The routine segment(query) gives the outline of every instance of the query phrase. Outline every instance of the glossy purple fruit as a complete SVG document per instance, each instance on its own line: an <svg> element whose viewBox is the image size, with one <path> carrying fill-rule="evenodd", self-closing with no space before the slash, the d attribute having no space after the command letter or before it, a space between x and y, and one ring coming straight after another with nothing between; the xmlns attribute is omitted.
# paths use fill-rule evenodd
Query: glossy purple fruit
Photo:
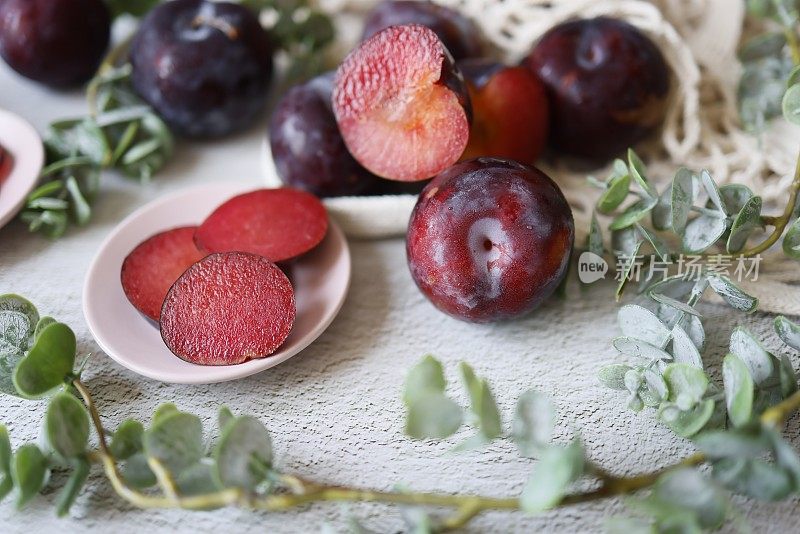
<svg viewBox="0 0 800 534"><path fill-rule="evenodd" d="M471 57L478 57L482 55L482 44L480 40L480 32L473 22L455 10L426 1L408 0L385 0L379 4L367 15L362 40L365 40L385 28L391 26L410 24L422 24L432 29L440 38L455 60Z"/></svg>
<svg viewBox="0 0 800 534"><path fill-rule="evenodd" d="M551 295L565 275L574 240L574 225L571 209L557 185L538 169L509 160L480 158L456 164L433 179L422 192L411 216L407 236L407 258L413 279L426 297L439 309L459 319L474 322L490 322L515 318L533 310Z"/></svg>
<svg viewBox="0 0 800 534"><path fill-rule="evenodd" d="M623 21L602 17L593 19L571 21L557 26L546 33L523 63L540 77L547 87L551 104L551 141L557 150L581 157L604 161L618 155L657 129L664 120L670 83L669 71L663 56L655 44L635 27Z"/></svg>
<svg viewBox="0 0 800 534"><path fill-rule="evenodd" d="M111 18L105 3L101 0L0 0L0 54L9 66L23 76L54 88L68 88L88 81L94 74L103 57L109 42Z"/></svg>
<svg viewBox="0 0 800 534"><path fill-rule="evenodd" d="M331 106L331 96L335 72L330 72L293 87L283 96L273 112L269 128L270 142L273 158L278 174L286 185L307 191L322 197L358 195L375 186L379 179L356 162L347 149L338 128Z"/></svg>
<svg viewBox="0 0 800 534"><path fill-rule="evenodd" d="M261 26L254 12L238 4L200 0L174 0L155 7L141 23L132 43L130 59L133 68L132 81L135 89L177 133L199 137L217 137L242 129L251 123L263 110L272 73L273 48L269 36Z"/></svg>

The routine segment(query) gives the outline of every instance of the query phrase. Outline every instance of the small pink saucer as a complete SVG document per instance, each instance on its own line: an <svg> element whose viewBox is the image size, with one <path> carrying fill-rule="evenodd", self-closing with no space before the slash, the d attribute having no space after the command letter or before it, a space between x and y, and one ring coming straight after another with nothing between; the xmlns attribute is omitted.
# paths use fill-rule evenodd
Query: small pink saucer
<svg viewBox="0 0 800 534"><path fill-rule="evenodd" d="M220 184L193 188L164 197L144 206L123 220L104 241L89 268L83 289L83 309L89 328L98 344L109 356L122 365L146 377L172 383L202 384L226 381L246 377L277 365L298 353L314 341L331 323L343 304L349 287L351 268L349 249L343 233L332 220L327 235L321 245L292 264L290 277L295 287L297 315L293 331L282 347L271 356L237 365L225 366L201 366L189 363L173 355L164 344L157 328L127 301L120 282L120 269L125 256L142 240L160 231L179 226L198 224L227 198L257 187L243 184Z"/></svg>
<svg viewBox="0 0 800 534"><path fill-rule="evenodd" d="M11 166L10 173L4 177L0 177L0 228L10 221L19 211L23 206L28 195L37 184L44 160L44 151L41 139L35 129L26 121L20 117L8 111L0 109L0 144L11 156Z"/></svg>

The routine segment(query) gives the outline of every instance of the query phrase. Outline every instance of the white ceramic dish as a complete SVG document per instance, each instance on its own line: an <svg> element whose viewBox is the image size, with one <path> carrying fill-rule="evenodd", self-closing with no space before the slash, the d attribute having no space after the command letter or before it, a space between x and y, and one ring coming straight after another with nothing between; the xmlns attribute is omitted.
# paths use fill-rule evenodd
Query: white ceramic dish
<svg viewBox="0 0 800 534"><path fill-rule="evenodd" d="M17 115L0 108L0 144L11 156L12 160L10 173L4 178L0 178L0 228L10 221L23 206L28 195L36 186L44 161L44 151L41 139L33 126Z"/></svg>
<svg viewBox="0 0 800 534"><path fill-rule="evenodd" d="M198 224L224 200L244 191L255 189L252 185L234 184L221 184L193 188L162 198L139 209L120 223L102 244L87 273L83 294L83 309L89 328L100 347L118 363L144 376L165 382L198 384L220 382L249 376L279 364L300 352L316 339L331 323L343 304L349 286L351 265L349 249L343 233L332 221L328 233L322 244L292 264L291 276L296 292L297 315L293 331L282 347L269 357L229 366L201 366L189 363L173 355L164 344L156 326L137 311L127 300L120 284L120 270L124 258L138 243L157 232L180 226Z"/></svg>

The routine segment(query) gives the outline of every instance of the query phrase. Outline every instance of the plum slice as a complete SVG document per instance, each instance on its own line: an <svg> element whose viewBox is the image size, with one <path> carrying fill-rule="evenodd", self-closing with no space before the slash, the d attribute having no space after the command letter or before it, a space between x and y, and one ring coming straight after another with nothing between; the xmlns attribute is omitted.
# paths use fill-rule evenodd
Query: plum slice
<svg viewBox="0 0 800 534"><path fill-rule="evenodd" d="M232 198L221 205L202 223L195 233L195 242L198 248L208 253L229 252L247 252L260 255L275 263L292 259L316 247L326 235L328 226L327 212L318 198L307 192L289 188L262 189L242 194Z"/></svg>
<svg viewBox="0 0 800 534"><path fill-rule="evenodd" d="M154 321L158 321L163 302L171 286L189 267L205 256L194 244L194 236L197 226L186 226L172 229L153 235L135 247L124 260L121 271L121 281L124 293L136 309Z"/></svg>
<svg viewBox="0 0 800 534"><path fill-rule="evenodd" d="M231 365L268 356L276 351L291 333L296 314L294 291L290 282L280 268L262 256L239 252L230 252L210 255L192 266L177 280L167 294L160 317L161 336L172 353L188 362L201 365Z"/></svg>
<svg viewBox="0 0 800 534"><path fill-rule="evenodd" d="M332 97L333 110L343 138L353 157L367 169L378 176L399 181L416 181L430 178L456 162L462 154L468 142L471 113L468 93L462 76L455 67L452 57L435 33L424 25L412 24L386 28L365 41L349 54L337 71Z"/></svg>

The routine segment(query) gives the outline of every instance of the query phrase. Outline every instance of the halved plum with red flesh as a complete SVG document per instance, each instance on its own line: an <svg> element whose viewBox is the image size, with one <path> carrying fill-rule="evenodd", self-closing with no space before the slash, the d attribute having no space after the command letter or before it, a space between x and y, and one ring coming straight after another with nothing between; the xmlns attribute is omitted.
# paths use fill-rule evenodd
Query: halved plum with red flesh
<svg viewBox="0 0 800 534"><path fill-rule="evenodd" d="M185 361L201 365L228 365L239 364L249 360L263 358L272 354L285 342L293 327L296 314L294 291L286 275L273 263L259 255L237 252L210 255L189 268L172 286L164 302L160 320L162 338L170 351Z"/></svg>
<svg viewBox="0 0 800 534"><path fill-rule="evenodd" d="M223 203L205 220L195 233L195 243L199 249L208 253L231 252L246 252L260 255L273 262L285 261L301 255L317 246L325 237L328 227L328 218L326 210L318 198L307 192L289 188L257 190L239 195Z"/></svg>
<svg viewBox="0 0 800 534"><path fill-rule="evenodd" d="M124 260L121 271L121 281L124 293L136 309L154 321L158 321L163 302L170 288L187 269L205 256L196 246L193 239L197 226L188 226L169 230L153 235L135 247Z"/></svg>
<svg viewBox="0 0 800 534"><path fill-rule="evenodd" d="M462 154L468 142L471 113L468 93L463 78L454 65L452 57L435 33L425 26L414 24L386 28L365 41L349 54L337 71L332 98L334 114L348 149L359 163L378 176L399 181L417 181L432 177L456 162Z"/></svg>

